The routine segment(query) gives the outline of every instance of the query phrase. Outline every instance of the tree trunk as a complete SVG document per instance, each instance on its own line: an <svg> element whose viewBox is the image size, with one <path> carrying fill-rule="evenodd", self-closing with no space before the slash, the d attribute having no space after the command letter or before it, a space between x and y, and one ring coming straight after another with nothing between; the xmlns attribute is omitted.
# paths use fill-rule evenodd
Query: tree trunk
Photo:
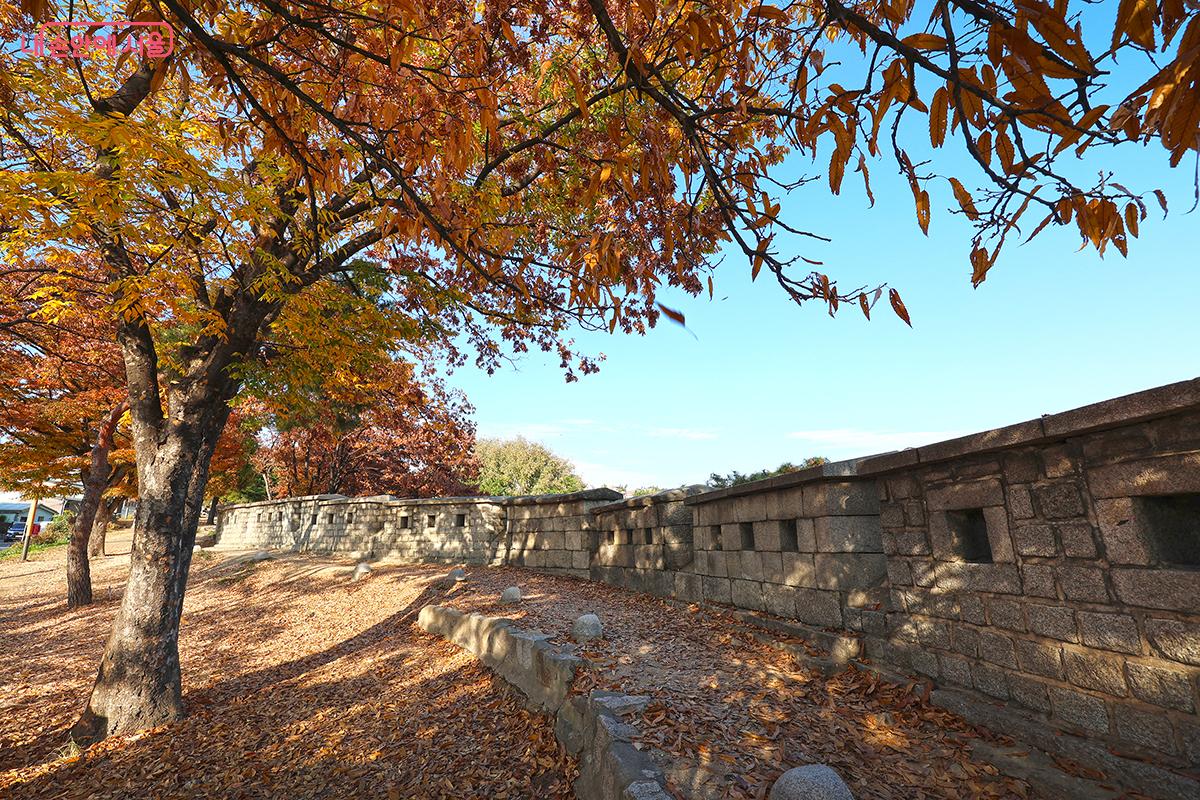
<svg viewBox="0 0 1200 800"><path fill-rule="evenodd" d="M218 498L214 496L211 499L207 515L206 524L210 525L214 525L216 522L218 510Z"/></svg>
<svg viewBox="0 0 1200 800"><path fill-rule="evenodd" d="M105 556L106 533L116 507L122 501L117 498L111 498L101 503L97 511L90 538L88 552L91 557Z"/></svg>
<svg viewBox="0 0 1200 800"><path fill-rule="evenodd" d="M107 487L111 470L108 461L115 431L121 416L128 407L128 402L124 401L113 408L107 419L101 424L91 455L89 467L83 471L83 494L79 511L72 530L67 555L67 607L72 608L90 604L93 600L88 555L88 543L99 506L104 505L103 494Z"/></svg>
<svg viewBox="0 0 1200 800"><path fill-rule="evenodd" d="M35 499L32 503L28 514L23 536L22 545L22 561L27 561L29 550L33 535L33 529L40 500L40 497L35 495Z"/></svg>
<svg viewBox="0 0 1200 800"><path fill-rule="evenodd" d="M223 413L211 414L194 429L173 435L156 448L158 457L139 470L140 499L135 517L130 573L124 597L104 652L89 703L71 731L72 740L83 746L117 733L129 732L180 719L184 716L178 646L178 628L210 459L229 409L225 405Z"/></svg>

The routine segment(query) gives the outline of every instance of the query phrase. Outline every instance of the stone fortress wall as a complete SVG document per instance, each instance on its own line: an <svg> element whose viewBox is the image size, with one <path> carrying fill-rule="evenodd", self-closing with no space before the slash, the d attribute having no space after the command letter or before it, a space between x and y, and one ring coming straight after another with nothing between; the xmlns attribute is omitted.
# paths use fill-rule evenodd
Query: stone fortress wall
<svg viewBox="0 0 1200 800"><path fill-rule="evenodd" d="M1154 765L1194 771L1200 760L1200 385L1196 379L925 447L817 467L713 492L697 486L628 500L607 489L538 497L405 499L315 496L228 507L221 512L217 532L221 545L283 548L454 563L513 565L604 582L683 601L723 604L809 626L815 635L852 637L873 664L924 677L960 701L956 710L1001 729L1011 729L1049 749L1061 749L1081 735L1071 755L1095 762L1119 754L1124 768L1144 771L1146 781L1175 780Z"/></svg>

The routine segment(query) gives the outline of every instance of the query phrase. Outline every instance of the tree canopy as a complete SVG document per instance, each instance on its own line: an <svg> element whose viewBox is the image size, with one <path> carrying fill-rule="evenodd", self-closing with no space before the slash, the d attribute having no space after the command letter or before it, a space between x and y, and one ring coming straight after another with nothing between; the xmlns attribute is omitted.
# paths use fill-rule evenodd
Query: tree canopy
<svg viewBox="0 0 1200 800"><path fill-rule="evenodd" d="M484 439L477 441L475 453L479 464L478 490L485 495L506 496L573 492L585 489L585 484L575 473L573 465L540 444L518 437L510 440Z"/></svg>

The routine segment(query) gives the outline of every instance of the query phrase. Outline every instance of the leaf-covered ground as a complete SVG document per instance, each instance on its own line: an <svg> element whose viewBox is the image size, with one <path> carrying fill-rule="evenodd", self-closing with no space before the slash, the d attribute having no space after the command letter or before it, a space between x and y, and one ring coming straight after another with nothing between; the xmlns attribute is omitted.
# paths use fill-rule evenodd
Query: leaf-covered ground
<svg viewBox="0 0 1200 800"><path fill-rule="evenodd" d="M548 719L531 714L478 663L449 644L419 632L414 624L419 609L442 594L428 586L445 568L388 569L352 584L344 567L331 567L328 561L298 557L250 566L219 558L195 559L180 638L188 720L128 738L114 737L79 755L65 749L66 731L84 703L119 596L128 556L103 559L96 570L97 605L75 613L64 609L63 554L52 551L26 564L0 564L0 798L373 798L568 798L577 764L558 749Z"/></svg>
<svg viewBox="0 0 1200 800"><path fill-rule="evenodd" d="M512 569L468 568L469 579L447 590L437 586L447 567L381 564L364 581L350 582L348 563L294 554L254 565L225 554L200 556L194 563L180 636L188 720L132 737L111 739L79 755L65 748L65 732L84 702L121 588L127 555L105 558L94 566L98 604L70 613L63 605L63 552L47 552L27 564L0 563L0 797L456 797L568 797L578 765L555 745L550 720L524 711L517 699L465 653L415 628L416 613L428 602L511 616L568 644L569 626L580 613L596 612L606 624L606 637L584 653L594 664L578 681L578 689L603 688L650 695L654 701L636 723L644 743L717 774L720 797L763 798L775 778L790 766L821 760L838 769L858 798L1038 797L1036 789L971 760L969 743L985 733L921 701L920 689L890 684L853 669L826 678L717 611L672 603L598 584ZM502 588L520 584L526 597L517 608L496 604Z"/></svg>

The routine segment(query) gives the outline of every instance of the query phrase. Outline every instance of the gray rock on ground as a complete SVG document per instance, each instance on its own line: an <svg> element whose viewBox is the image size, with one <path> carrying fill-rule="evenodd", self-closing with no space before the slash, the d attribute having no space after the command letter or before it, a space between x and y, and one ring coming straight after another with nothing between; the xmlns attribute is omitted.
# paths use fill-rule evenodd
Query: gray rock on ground
<svg viewBox="0 0 1200 800"><path fill-rule="evenodd" d="M273 554L265 550L263 551L259 551L250 556L248 560L249 562L254 563L270 560L274 558Z"/></svg>
<svg viewBox="0 0 1200 800"><path fill-rule="evenodd" d="M360 562L355 568L352 575L352 581L358 581L365 577L373 571L373 568L365 562Z"/></svg>
<svg viewBox="0 0 1200 800"><path fill-rule="evenodd" d="M854 800L852 793L836 771L824 764L811 764L786 771L773 785L767 800Z"/></svg>
<svg viewBox="0 0 1200 800"><path fill-rule="evenodd" d="M453 568L447 576L450 579L457 582L461 582L467 580L467 575L464 569L460 568Z"/></svg>
<svg viewBox="0 0 1200 800"><path fill-rule="evenodd" d="M516 586L510 586L503 590L501 594L500 602L504 604L512 604L519 603L522 598L521 590Z"/></svg>
<svg viewBox="0 0 1200 800"><path fill-rule="evenodd" d="M602 622L597 615L590 613L579 616L574 622L571 635L576 642L584 644L595 639L602 638L604 634Z"/></svg>

